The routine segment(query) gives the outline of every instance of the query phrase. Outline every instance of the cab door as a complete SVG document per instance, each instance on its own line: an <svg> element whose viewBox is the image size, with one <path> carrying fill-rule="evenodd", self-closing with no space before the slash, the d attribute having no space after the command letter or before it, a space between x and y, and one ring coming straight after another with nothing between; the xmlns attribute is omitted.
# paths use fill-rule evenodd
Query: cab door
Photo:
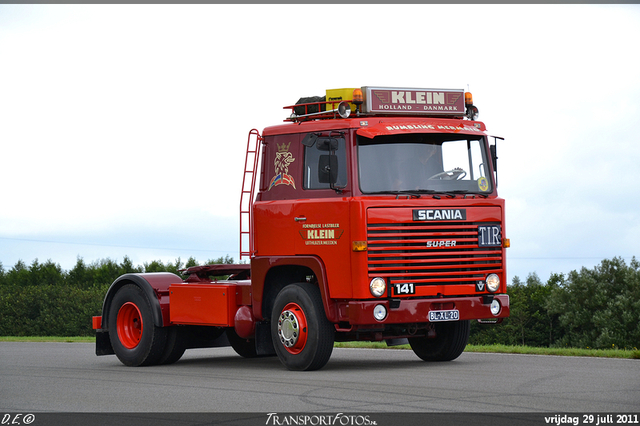
<svg viewBox="0 0 640 426"><path fill-rule="evenodd" d="M297 234L294 245L296 254L316 256L321 259L326 268L331 298L351 298L350 267L351 248L349 230L349 196L350 192L347 132L333 132L303 134L301 142L303 160L302 197L293 205L293 225Z"/></svg>
<svg viewBox="0 0 640 426"><path fill-rule="evenodd" d="M302 195L301 183L302 171L302 147L299 134L285 134L265 137L263 151L260 190L253 206L253 233L255 252L255 256L291 256L296 254L295 244L298 238L294 225L294 207Z"/></svg>

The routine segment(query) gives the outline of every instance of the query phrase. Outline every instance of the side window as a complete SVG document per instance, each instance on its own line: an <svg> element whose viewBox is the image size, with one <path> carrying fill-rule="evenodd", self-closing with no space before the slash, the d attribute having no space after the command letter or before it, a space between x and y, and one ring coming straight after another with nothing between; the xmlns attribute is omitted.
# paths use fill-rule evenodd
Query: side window
<svg viewBox="0 0 640 426"><path fill-rule="evenodd" d="M302 189L302 184L301 177L303 158L303 151L300 144L300 139L298 134L291 135L287 134L284 135L272 135L265 137L261 161L262 168L260 172L261 183L260 188L260 200L283 199L290 199L299 197L297 191Z"/></svg>
<svg viewBox="0 0 640 426"><path fill-rule="evenodd" d="M312 144L305 144L304 155L304 189L330 189L332 180L334 188L342 188L346 186L347 179L346 143L344 137L317 137Z"/></svg>

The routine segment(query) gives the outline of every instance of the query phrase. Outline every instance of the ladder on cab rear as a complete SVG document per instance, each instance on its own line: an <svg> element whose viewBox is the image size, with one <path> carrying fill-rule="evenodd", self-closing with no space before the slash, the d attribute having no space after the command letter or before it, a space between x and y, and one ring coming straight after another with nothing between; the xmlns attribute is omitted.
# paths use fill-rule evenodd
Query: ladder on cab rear
<svg viewBox="0 0 640 426"><path fill-rule="evenodd" d="M249 133L248 139L240 203L240 260L245 256L251 257L254 253L253 226L252 214L255 191L256 177L259 159L258 150L263 139L257 129L252 129Z"/></svg>

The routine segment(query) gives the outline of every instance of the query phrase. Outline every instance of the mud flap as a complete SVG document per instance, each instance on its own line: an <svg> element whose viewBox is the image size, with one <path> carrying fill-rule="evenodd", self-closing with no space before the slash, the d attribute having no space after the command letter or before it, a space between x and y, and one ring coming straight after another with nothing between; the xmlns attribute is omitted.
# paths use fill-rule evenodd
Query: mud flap
<svg viewBox="0 0 640 426"><path fill-rule="evenodd" d="M267 356L276 354L273 344L272 340L271 335L270 323L264 321L256 323L255 338L256 348L256 352L258 356Z"/></svg>
<svg viewBox="0 0 640 426"><path fill-rule="evenodd" d="M115 353L111 344L108 331L98 330L96 332L96 356L107 355L111 355L115 354Z"/></svg>

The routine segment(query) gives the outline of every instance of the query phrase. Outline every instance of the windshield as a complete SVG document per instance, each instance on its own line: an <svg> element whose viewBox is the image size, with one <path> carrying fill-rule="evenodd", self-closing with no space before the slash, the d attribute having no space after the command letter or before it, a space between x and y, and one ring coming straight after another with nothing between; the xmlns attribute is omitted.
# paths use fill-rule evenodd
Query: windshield
<svg viewBox="0 0 640 426"><path fill-rule="evenodd" d="M476 135L446 134L398 134L377 136L373 138L358 136L358 161L360 190L364 193L434 192L487 193L492 192L492 185L483 136Z"/></svg>

